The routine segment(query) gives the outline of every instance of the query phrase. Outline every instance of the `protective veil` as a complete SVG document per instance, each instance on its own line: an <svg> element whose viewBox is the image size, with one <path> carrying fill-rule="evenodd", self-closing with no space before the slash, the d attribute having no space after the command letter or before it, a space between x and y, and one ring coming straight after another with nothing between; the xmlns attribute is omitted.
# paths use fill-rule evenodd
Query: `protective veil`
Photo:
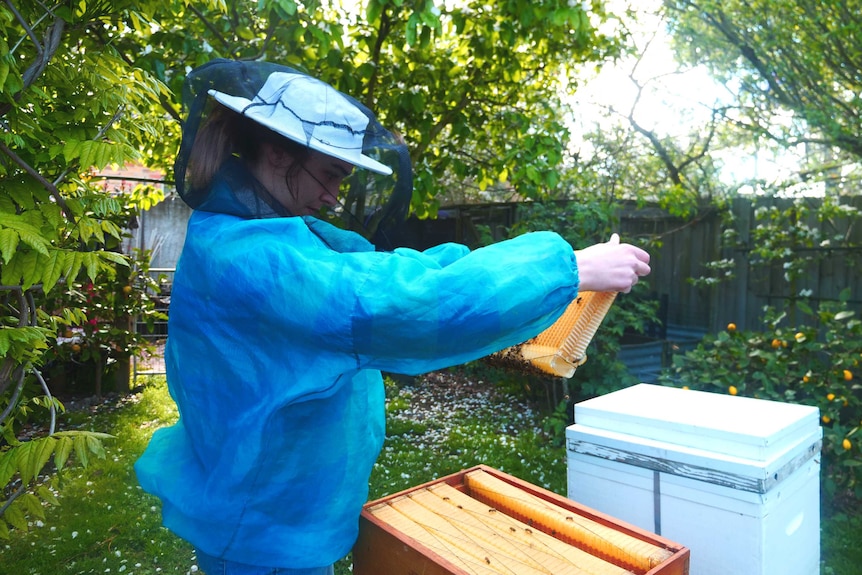
<svg viewBox="0 0 862 575"><path fill-rule="evenodd" d="M192 150L199 131L217 105L222 105L313 149L344 159L364 169L355 170L344 182L340 206L326 218L339 227L358 232L382 249L393 249L387 234L406 217L412 195L413 177L409 151L403 141L381 125L369 109L353 98L293 68L267 62L251 62L216 59L191 71L184 82L183 97L186 119L184 123L181 146L174 166L177 192L191 208L236 215L247 218L264 218L288 215L257 182L249 182L246 174L238 162L229 162L224 167L222 176L232 184L230 197L224 195L225 190L210 186L196 189L189 184L186 177Z"/></svg>

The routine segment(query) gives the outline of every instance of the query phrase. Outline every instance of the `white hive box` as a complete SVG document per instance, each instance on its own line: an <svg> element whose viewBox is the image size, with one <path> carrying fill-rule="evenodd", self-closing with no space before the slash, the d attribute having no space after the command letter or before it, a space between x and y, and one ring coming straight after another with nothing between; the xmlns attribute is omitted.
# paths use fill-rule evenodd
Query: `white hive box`
<svg viewBox="0 0 862 575"><path fill-rule="evenodd" d="M640 384L574 405L574 424L567 428L568 498L683 544L691 550L691 575L818 575L820 554L820 451L822 440L818 408L813 407L645 384Z"/></svg>

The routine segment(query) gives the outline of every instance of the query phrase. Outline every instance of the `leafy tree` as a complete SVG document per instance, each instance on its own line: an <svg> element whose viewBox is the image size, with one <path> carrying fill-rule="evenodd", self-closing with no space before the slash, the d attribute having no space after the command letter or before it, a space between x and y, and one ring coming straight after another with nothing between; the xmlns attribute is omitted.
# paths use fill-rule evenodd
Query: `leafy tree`
<svg viewBox="0 0 862 575"><path fill-rule="evenodd" d="M217 4L179 6L173 1L133 22L135 32L110 41L124 61L146 70L173 90L173 100L165 103L169 116L180 118L178 97L185 71L213 58L265 59L304 69L358 99L377 112L385 126L400 132L410 146L416 177L413 210L420 215L435 214L438 194L447 186L463 186L482 191L503 181L525 197L551 196L557 190L568 134L562 122L564 92L574 87L579 66L611 57L619 52L619 41L598 34L594 25L608 18L599 2L571 6L554 1L500 0L492 2L468 1L452 7L430 0L367 0L356 13L333 9L315 1L267 0L259 2L244 0L225 8Z"/></svg>
<svg viewBox="0 0 862 575"><path fill-rule="evenodd" d="M663 55L663 30L666 24L660 3L629 2L615 5L618 13L611 22L619 27L620 53L612 68L596 70L594 77L582 73L587 90L575 94L575 114L570 120L577 138L570 146L575 150L570 167L563 176L570 197L603 198L611 203L626 200L663 208L672 215L685 219L699 218L710 211L709 203L720 202L731 193L731 189L720 177L720 162L716 161L717 153L733 142L720 110L707 111L710 103L682 101L676 93L686 74L693 73L687 65L664 61Z"/></svg>
<svg viewBox="0 0 862 575"><path fill-rule="evenodd" d="M466 2L450 9L436 8L432 2L406 3L369 1L366 23L355 23L362 52L350 60L352 65L339 82L348 91L358 83L365 86L364 99L380 111L384 121L401 132L410 145L417 174L414 208L419 215L434 213L434 198L444 187L467 187L483 191L503 182L523 197L538 198L559 194L560 171L569 135L562 121L565 110L562 103L566 81L573 86L579 66L588 61L598 61L618 51L614 41L596 35L583 7L548 1L505 0L497 2ZM597 2L591 7L595 18L604 18Z"/></svg>
<svg viewBox="0 0 862 575"><path fill-rule="evenodd" d="M42 297L85 276L93 280L101 273L116 274L118 269L128 268L128 259L117 251L128 216L128 203L106 193L93 177L93 172L113 164L121 165L139 159L146 140L155 141L165 122L151 112L168 90L163 84L140 70L129 68L104 39L123 25L118 15L132 16L132 2L24 3L19 6L10 1L0 7L0 180L0 283L8 296L0 305L0 407L0 485L14 485L9 500L0 504L0 537L7 535L7 524L25 530L28 516L41 517L41 503L29 490L51 460L60 472L74 450L78 462L85 465L90 455L101 455L101 434L80 431L52 433L56 411L63 406L53 398L39 371L44 352L54 340L59 326L84 319L76 309L40 309ZM29 417L34 407L47 408L52 420L48 435L22 442L15 436L20 424ZM36 491L43 500L52 501L51 493L42 486Z"/></svg>
<svg viewBox="0 0 862 575"><path fill-rule="evenodd" d="M714 76L736 94L736 105L723 111L727 120L751 133L751 139L776 143L782 148L805 146L809 151L809 163L798 176L803 180L818 178L827 182L826 191L833 193L855 193L859 169L850 170L862 157L862 72L862 29L858 17L862 4L857 0L844 0L826 3L797 0L714 1L710 0L665 0L677 55L685 62L708 66Z"/></svg>

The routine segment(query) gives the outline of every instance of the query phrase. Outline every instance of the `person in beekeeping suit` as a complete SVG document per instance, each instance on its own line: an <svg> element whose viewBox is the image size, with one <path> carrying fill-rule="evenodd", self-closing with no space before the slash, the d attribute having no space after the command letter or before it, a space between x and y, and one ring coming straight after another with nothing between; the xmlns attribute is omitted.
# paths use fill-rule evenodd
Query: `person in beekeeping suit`
<svg viewBox="0 0 862 575"><path fill-rule="evenodd" d="M451 242L423 251L385 246L391 224L405 218L412 191L412 170L404 141L383 128L368 109L325 83L293 69L271 63L216 60L192 71L185 81L183 138L175 167L177 192L193 209L173 283L165 357L168 385L181 414L175 425L157 431L135 468L142 487L162 500L163 524L195 547L200 568L210 575L279 573L309 575L332 573L334 562L348 554L357 537L360 509L366 501L370 472L384 440L384 389L381 372L419 374L474 360L529 339L554 323L580 290L626 292L650 270L648 253L617 238L576 252L561 236L550 232L531 233L475 250ZM347 225L334 225L325 215L347 219Z"/></svg>

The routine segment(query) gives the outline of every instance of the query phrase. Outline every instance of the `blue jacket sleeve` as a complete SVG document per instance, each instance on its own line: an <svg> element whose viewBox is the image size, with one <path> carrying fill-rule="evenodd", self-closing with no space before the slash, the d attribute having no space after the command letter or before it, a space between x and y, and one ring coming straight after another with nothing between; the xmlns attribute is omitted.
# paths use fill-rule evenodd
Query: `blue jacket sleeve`
<svg viewBox="0 0 862 575"><path fill-rule="evenodd" d="M461 244L453 243L445 243L420 252L415 250L403 248L396 249L395 252L399 256L416 259L420 261L429 268L442 268L467 255L470 251L467 247Z"/></svg>
<svg viewBox="0 0 862 575"><path fill-rule="evenodd" d="M550 325L576 296L578 284L576 261L572 247L557 234L540 231L456 256L454 248L441 247L421 255L402 253L377 261L357 286L355 309L352 313L353 344L362 365L382 370L403 373L421 373L473 360L529 339Z"/></svg>

